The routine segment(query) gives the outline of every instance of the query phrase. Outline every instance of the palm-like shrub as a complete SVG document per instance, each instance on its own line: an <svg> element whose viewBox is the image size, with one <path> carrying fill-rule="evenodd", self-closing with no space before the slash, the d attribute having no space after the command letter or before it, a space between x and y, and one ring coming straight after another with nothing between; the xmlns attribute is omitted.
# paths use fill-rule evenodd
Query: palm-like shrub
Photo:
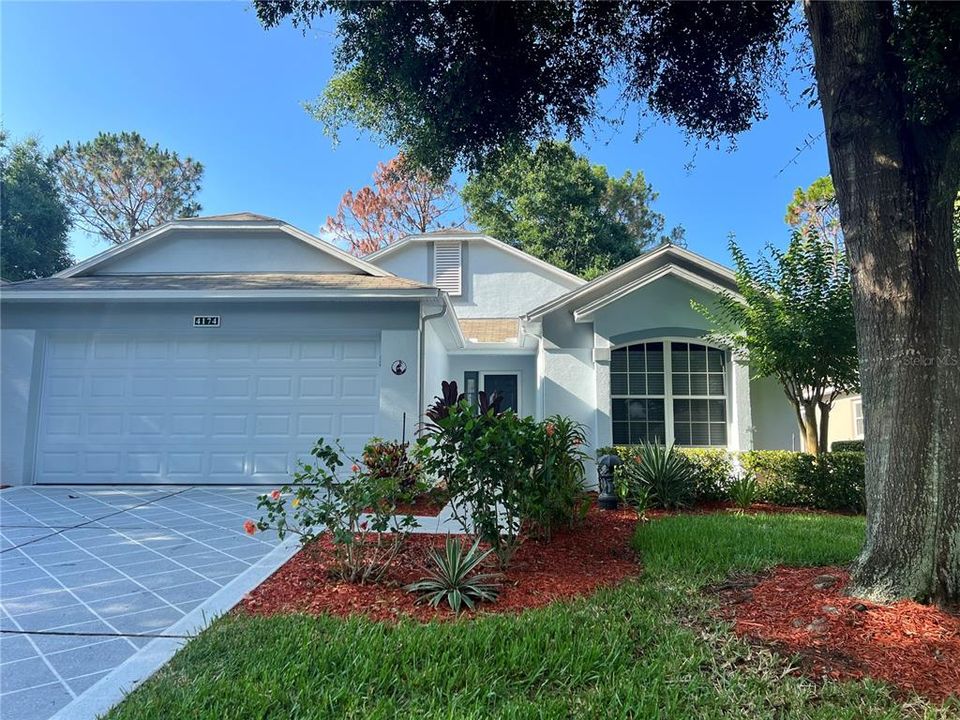
<svg viewBox="0 0 960 720"><path fill-rule="evenodd" d="M460 539L448 537L442 552L438 549L431 550L431 560L435 566L424 579L406 586L407 591L421 594L421 600L429 602L431 606L436 607L445 600L454 612L459 613L463 606L473 609L477 601L494 601L497 597L499 589L495 581L499 576L494 574L474 573L481 564L492 551L480 552L478 541L464 554Z"/></svg>
<svg viewBox="0 0 960 720"><path fill-rule="evenodd" d="M728 489L728 493L731 499L740 510L745 510L751 506L758 499L760 492L760 488L755 475L744 471L735 477Z"/></svg>
<svg viewBox="0 0 960 720"><path fill-rule="evenodd" d="M650 506L666 509L679 509L689 507L693 500L694 476L690 463L672 445L668 446L643 442L636 449L634 456L621 467L621 488L628 503L633 504L632 498L646 498Z"/></svg>

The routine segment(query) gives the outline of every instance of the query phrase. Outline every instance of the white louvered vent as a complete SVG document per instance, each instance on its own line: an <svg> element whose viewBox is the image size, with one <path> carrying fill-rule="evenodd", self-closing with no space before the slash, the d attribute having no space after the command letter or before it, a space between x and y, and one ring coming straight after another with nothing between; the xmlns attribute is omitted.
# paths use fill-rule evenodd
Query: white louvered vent
<svg viewBox="0 0 960 720"><path fill-rule="evenodd" d="M461 296L462 286L461 242L436 242L434 256L434 282L435 286L445 291L452 296Z"/></svg>

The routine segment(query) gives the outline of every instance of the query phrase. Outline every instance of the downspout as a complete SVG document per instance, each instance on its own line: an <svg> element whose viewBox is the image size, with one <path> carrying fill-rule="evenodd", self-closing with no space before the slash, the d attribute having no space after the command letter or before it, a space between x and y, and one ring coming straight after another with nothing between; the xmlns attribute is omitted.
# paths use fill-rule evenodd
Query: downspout
<svg viewBox="0 0 960 720"><path fill-rule="evenodd" d="M419 336L418 381L418 409L417 426L420 426L420 419L421 414L425 408L424 399L425 371L425 327L427 321L443 317L447 312L447 303L443 301L442 291L437 289L437 298L441 300L441 309L436 313L429 315L425 315L421 312L418 332ZM415 430L411 436L415 435Z"/></svg>

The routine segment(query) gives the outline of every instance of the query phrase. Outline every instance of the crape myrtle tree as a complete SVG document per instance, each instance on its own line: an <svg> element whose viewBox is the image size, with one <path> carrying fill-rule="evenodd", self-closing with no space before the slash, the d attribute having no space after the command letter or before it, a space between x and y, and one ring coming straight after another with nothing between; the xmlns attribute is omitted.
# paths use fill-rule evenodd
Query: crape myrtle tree
<svg viewBox="0 0 960 720"><path fill-rule="evenodd" d="M953 204L960 178L960 4L911 2L769 2L357 3L314 0L255 1L260 20L267 28L289 18L301 27L332 13L339 40L335 60L338 73L322 101L329 122L357 122L400 146L430 167L478 166L497 154L563 133L575 138L603 113L598 92L616 82L625 101L637 101L707 143L738 135L765 116L764 99L771 87L781 86L791 55L810 58L851 272L862 390L869 415L866 426L867 540L853 568L851 592L875 599L906 597L946 603L960 600L960 324L960 275L951 234Z"/></svg>
<svg viewBox="0 0 960 720"><path fill-rule="evenodd" d="M593 164L565 142L545 141L527 151L516 152L496 163L489 163L470 176L462 192L470 219L483 231L571 273L592 279L636 257L654 243L682 239L682 229L675 228L670 237L663 235L664 218L651 207L658 196L642 173L628 171L618 177L610 176L604 166Z"/></svg>
<svg viewBox="0 0 960 720"><path fill-rule="evenodd" d="M385 163L379 163L373 175L373 184L357 191L347 190L342 197L335 215L328 218L323 230L336 241L346 246L351 253L359 257L379 250L407 235L423 233L451 225L445 222L458 206L457 189L449 179L439 177L408 160L401 154Z"/></svg>
<svg viewBox="0 0 960 720"><path fill-rule="evenodd" d="M182 158L175 152L150 144L136 132L100 133L91 141L65 145L55 148L54 153L62 188L80 227L114 244L120 244L152 228L179 217L195 217L202 208L195 198L201 187L203 166L189 157Z"/></svg>
<svg viewBox="0 0 960 720"><path fill-rule="evenodd" d="M806 232L795 230L785 252L771 246L757 261L751 261L731 238L730 249L735 265L738 296L724 291L713 309L694 303L694 307L709 319L714 328L710 336L719 343L732 348L748 359L752 376L777 378L793 408L806 452L819 454L827 450L830 413L837 396L859 390L859 374L849 269L844 259L837 258L833 239L824 239L818 229L808 228Z"/></svg>

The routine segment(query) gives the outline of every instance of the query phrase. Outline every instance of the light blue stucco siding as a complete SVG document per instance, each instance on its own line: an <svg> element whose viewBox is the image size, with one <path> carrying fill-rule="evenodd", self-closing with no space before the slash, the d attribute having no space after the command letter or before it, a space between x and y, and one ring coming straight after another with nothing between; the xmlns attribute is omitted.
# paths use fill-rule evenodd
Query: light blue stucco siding
<svg viewBox="0 0 960 720"><path fill-rule="evenodd" d="M514 318L568 292L579 284L575 279L565 277L542 267L537 263L483 240L463 240L461 248L462 290L460 296L450 296L459 318ZM409 243L373 261L380 267L402 277L430 284L433 280L433 241L418 241Z"/></svg>
<svg viewBox="0 0 960 720"><path fill-rule="evenodd" d="M96 268L95 274L105 274L222 273L250 272L263 273L359 273L359 269L342 259L328 253L320 251L303 241L279 230L233 231L229 233L189 229L171 230L161 241L147 242L118 255Z"/></svg>
<svg viewBox="0 0 960 720"><path fill-rule="evenodd" d="M388 439L399 439L405 422L408 439L421 413L418 398L419 360L419 302L243 301L186 300L157 302L122 301L107 303L3 303L2 364L0 391L2 402L2 481L17 485L33 481L32 460L42 382L44 343L51 339L115 334L124 338L197 338L200 332L212 337L234 337L254 343L276 340L290 341L328 338L373 337L379 339L379 415L376 420L376 434ZM220 315L221 327L214 329L197 329L192 326L193 315ZM407 371L398 375L390 370L395 360L402 360Z"/></svg>

